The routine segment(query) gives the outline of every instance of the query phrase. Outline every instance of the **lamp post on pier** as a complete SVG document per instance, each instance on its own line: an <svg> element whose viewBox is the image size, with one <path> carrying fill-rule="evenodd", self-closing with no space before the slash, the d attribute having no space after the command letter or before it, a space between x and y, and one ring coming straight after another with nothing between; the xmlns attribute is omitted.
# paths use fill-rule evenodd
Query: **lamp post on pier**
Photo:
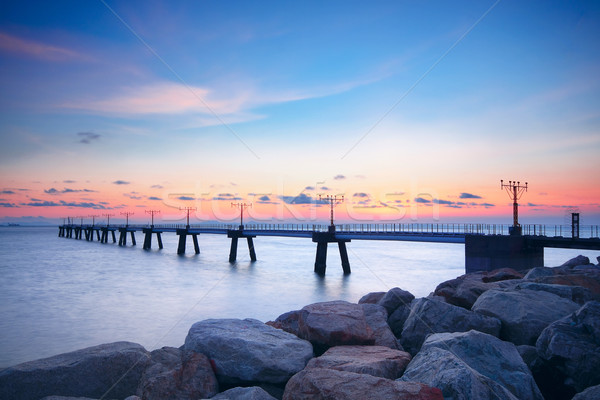
<svg viewBox="0 0 600 400"><path fill-rule="evenodd" d="M105 226L109 227L110 223L110 217L115 215L116 214L105 213L107 214L103 214L101 215L107 217L107 225Z"/></svg>
<svg viewBox="0 0 600 400"><path fill-rule="evenodd" d="M130 215L134 215L134 212L126 211L128 212L122 212L119 214L127 216L126 217L126 227L130 226L129 225L128 220Z"/></svg>
<svg viewBox="0 0 600 400"><path fill-rule="evenodd" d="M87 217L91 217L92 219L92 226L95 226L95 218L100 216L98 215L90 215Z"/></svg>
<svg viewBox="0 0 600 400"><path fill-rule="evenodd" d="M343 202L344 201L344 197L343 195L338 197L337 195L331 196L333 195L327 195L325 196L319 195L319 200L324 200L330 203L330 224L329 229L330 233L335 231L334 218L334 209L335 205L336 205Z"/></svg>
<svg viewBox="0 0 600 400"><path fill-rule="evenodd" d="M186 228L188 229L190 228L189 219L190 211L194 211L197 209L194 207L181 207L178 209L183 210L185 210L187 213L187 221Z"/></svg>
<svg viewBox="0 0 600 400"><path fill-rule="evenodd" d="M243 225L243 221L244 209L252 206L252 203L247 204L245 203L231 203L231 206L239 208L241 210L240 217L240 221L239 230L243 230L244 226Z"/></svg>
<svg viewBox="0 0 600 400"><path fill-rule="evenodd" d="M154 228L154 215L161 212L159 211L161 210L145 210L145 214L146 213L151 215L151 228ZM187 220L189 221L189 219ZM188 223L189 226L189 222Z"/></svg>
<svg viewBox="0 0 600 400"><path fill-rule="evenodd" d="M526 181L524 185L521 185L519 181L509 181L508 184L504 184L502 179L501 182L501 189L506 189L509 196L513 202L513 226L509 230L510 235L522 235L522 228L518 221L518 200L522 197L523 193L527 191L528 187L528 183Z"/></svg>

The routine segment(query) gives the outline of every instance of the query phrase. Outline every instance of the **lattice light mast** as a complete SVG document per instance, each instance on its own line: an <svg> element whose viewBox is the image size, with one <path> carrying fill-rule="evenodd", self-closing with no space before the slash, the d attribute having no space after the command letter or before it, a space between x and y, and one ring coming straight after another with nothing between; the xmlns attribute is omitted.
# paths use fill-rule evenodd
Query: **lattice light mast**
<svg viewBox="0 0 600 400"><path fill-rule="evenodd" d="M523 193L527 191L528 185L526 181L524 185L521 185L519 181L509 181L508 184L504 184L502 179L501 181L501 189L506 189L509 196L513 202L513 222L514 234L520 234L521 230L521 226L518 221L518 200L522 197Z"/></svg>
<svg viewBox="0 0 600 400"><path fill-rule="evenodd" d="M186 211L187 215L187 221L186 228L188 229L190 228L189 219L190 211L194 211L197 209L194 207L181 207L178 209Z"/></svg>
<svg viewBox="0 0 600 400"><path fill-rule="evenodd" d="M243 229L243 221L244 209L248 208L252 206L252 203L246 204L248 203L231 203L231 206L239 208L241 212L240 215L240 224L239 228L242 229Z"/></svg>
<svg viewBox="0 0 600 400"><path fill-rule="evenodd" d="M116 214L105 213L107 214L103 214L101 215L107 217L107 225L105 226L109 227L110 223L110 217L115 215Z"/></svg>
<svg viewBox="0 0 600 400"><path fill-rule="evenodd" d="M121 215L125 215L126 217L126 227L128 227L129 223L128 224L129 217L130 215L134 215L134 212L126 211L128 212L120 212Z"/></svg>
<svg viewBox="0 0 600 400"><path fill-rule="evenodd" d="M151 227L154 227L154 215L161 212L159 211L161 210L145 210L145 214L146 213L151 215Z"/></svg>
<svg viewBox="0 0 600 400"><path fill-rule="evenodd" d="M334 227L334 206L344 201L344 196L337 196L327 195L325 196L319 195L319 200L324 200L330 203L330 227Z"/></svg>
<svg viewBox="0 0 600 400"><path fill-rule="evenodd" d="M101 215L90 215L87 217L91 217L92 219L92 226L95 226L95 221L96 217L98 217Z"/></svg>

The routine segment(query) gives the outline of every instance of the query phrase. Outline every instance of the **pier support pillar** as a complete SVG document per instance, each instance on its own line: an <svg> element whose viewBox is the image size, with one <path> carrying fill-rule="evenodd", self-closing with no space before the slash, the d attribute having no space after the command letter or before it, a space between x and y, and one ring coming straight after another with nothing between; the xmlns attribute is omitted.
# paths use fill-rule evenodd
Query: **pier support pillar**
<svg viewBox="0 0 600 400"><path fill-rule="evenodd" d="M234 263L237 258L238 238L245 238L247 239L249 254L250 258L253 262L257 260L254 246L253 241L254 236L249 235L245 234L241 225L239 230L228 230L227 234L228 238L231 238L231 244L229 258L229 262Z"/></svg>
<svg viewBox="0 0 600 400"><path fill-rule="evenodd" d="M325 275L326 268L327 248L328 244L325 240L325 242L318 242L317 247L315 263L314 268L314 272L321 275Z"/></svg>
<svg viewBox="0 0 600 400"><path fill-rule="evenodd" d="M231 242L229 258L229 262L232 263L236 261L237 255L238 237L236 236L231 238Z"/></svg>
<svg viewBox="0 0 600 400"><path fill-rule="evenodd" d="M317 243L317 248L315 261L314 272L324 276L326 269L327 249L328 243L337 243L339 249L342 267L344 274L350 274L351 272L346 246L346 242L350 242L350 239L340 239L336 238L334 227L330 227L329 232L314 232L313 234L312 241Z"/></svg>
<svg viewBox="0 0 600 400"><path fill-rule="evenodd" d="M247 237L247 240L250 258L253 262L257 260L257 259L254 246L253 243L253 238L251 237Z"/></svg>
<svg viewBox="0 0 600 400"><path fill-rule="evenodd" d="M144 229L143 231L144 235L144 239L143 248L144 250L148 250L151 249L151 245L152 229Z"/></svg>
<svg viewBox="0 0 600 400"><path fill-rule="evenodd" d="M525 236L498 236L476 235L465 235L465 269L466 273L478 271L489 271L500 268L511 268L517 270L529 269L536 267L540 267L544 265L544 250L543 246L534 243Z"/></svg>
<svg viewBox="0 0 600 400"><path fill-rule="evenodd" d="M179 239L178 246L177 254L181 255L186 253L185 252L186 244L187 232L183 233L180 233L178 230L177 234L179 235Z"/></svg>

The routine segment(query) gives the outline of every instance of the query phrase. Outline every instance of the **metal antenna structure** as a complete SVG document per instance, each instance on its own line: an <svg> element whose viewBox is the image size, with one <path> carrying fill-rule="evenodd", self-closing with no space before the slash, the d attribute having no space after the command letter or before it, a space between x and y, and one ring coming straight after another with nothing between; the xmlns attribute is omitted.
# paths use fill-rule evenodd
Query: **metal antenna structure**
<svg viewBox="0 0 600 400"><path fill-rule="evenodd" d="M83 221L85 217L83 216L79 216L75 218L79 218L80 219L80 223L81 227L83 225Z"/></svg>
<svg viewBox="0 0 600 400"><path fill-rule="evenodd" d="M116 214L105 213L107 214L103 214L101 215L107 217L107 226L106 224L107 228L110 224L110 217L115 215Z"/></svg>
<svg viewBox="0 0 600 400"><path fill-rule="evenodd" d="M319 195L319 200L324 200L330 203L330 226L333 227L334 225L334 206L344 201L344 197L343 195L338 197L337 195L333 196L331 195L327 195L325 196Z"/></svg>
<svg viewBox="0 0 600 400"><path fill-rule="evenodd" d="M87 216L92 218L92 226L95 226L95 218L101 216L99 215L91 215Z"/></svg>
<svg viewBox="0 0 600 400"><path fill-rule="evenodd" d="M189 223L189 219L190 211L194 211L197 209L194 207L180 207L179 209L187 212L187 222L186 226L189 230L190 225Z"/></svg>
<svg viewBox="0 0 600 400"><path fill-rule="evenodd" d="M501 182L501 189L506 189L509 196L513 202L513 227L520 232L520 225L518 221L518 200L522 197L523 193L527 191L528 185L526 181L524 186L518 181L509 181L508 184L504 184L502 179Z"/></svg>
<svg viewBox="0 0 600 400"><path fill-rule="evenodd" d="M129 225L128 220L130 215L134 215L134 212L129 212L130 211L126 212L120 212L121 215L125 215L126 217L126 228Z"/></svg>
<svg viewBox="0 0 600 400"><path fill-rule="evenodd" d="M240 229L243 229L243 221L244 209L248 208L252 206L252 203L246 204L248 203L231 203L231 206L239 208L241 212L240 215Z"/></svg>
<svg viewBox="0 0 600 400"><path fill-rule="evenodd" d="M145 214L146 213L151 215L151 227L154 227L154 215L161 212L159 211L161 210L145 210Z"/></svg>

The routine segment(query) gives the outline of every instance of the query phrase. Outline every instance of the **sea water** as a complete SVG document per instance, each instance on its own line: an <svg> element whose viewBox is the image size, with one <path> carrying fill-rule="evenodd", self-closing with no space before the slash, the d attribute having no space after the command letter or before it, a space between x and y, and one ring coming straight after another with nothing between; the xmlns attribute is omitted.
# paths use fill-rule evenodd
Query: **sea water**
<svg viewBox="0 0 600 400"><path fill-rule="evenodd" d="M374 291L386 291L396 286L409 291L418 297L427 296L440 283L464 274L464 244L353 240L347 245L352 271L350 275L343 275L337 246L330 243L325 277L313 273L316 245L308 238L260 237L253 239L259 261L250 262L245 241L239 242L237 263L228 263L230 241L223 235L199 234L200 254L196 255L190 239L185 256L176 255L177 234L163 233L164 249L158 250L154 237L152 250L142 251L143 236L137 232L138 246L132 246L128 236L128 247L58 237L58 228L0 227L0 368L15 364L103 343L125 340L140 343L149 350L167 346L181 347L190 326L195 322L210 318L253 318L266 322L284 313L315 302L337 300L356 302L365 294ZM595 261L600 252L564 249L545 249L545 265L554 267L579 254L586 255Z"/></svg>

